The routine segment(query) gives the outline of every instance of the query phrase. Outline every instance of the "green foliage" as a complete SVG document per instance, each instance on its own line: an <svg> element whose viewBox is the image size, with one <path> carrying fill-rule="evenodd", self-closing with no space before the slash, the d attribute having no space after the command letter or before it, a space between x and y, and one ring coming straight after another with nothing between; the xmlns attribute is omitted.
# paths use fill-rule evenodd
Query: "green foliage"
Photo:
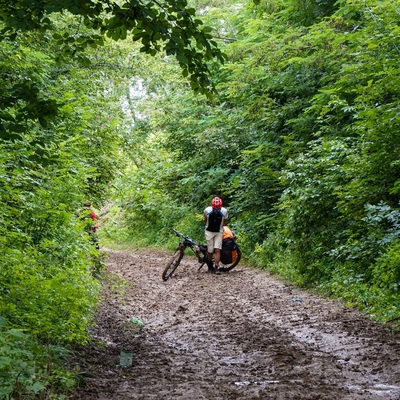
<svg viewBox="0 0 400 400"><path fill-rule="evenodd" d="M245 253L253 262L304 286L314 286L341 296L358 305L375 318L382 320L395 319L399 309L398 271L399 171L398 109L399 105L398 28L399 23L398 2L378 1L305 1L259 2L245 5L230 1L199 2L195 2L207 24L211 25L228 59L223 66L214 65L213 76L220 96L212 101L190 95L170 68L159 88L148 78L145 86L153 90L145 109L146 123L140 126L154 139L141 142L142 159L155 152L153 142L157 141L158 158L129 171L130 185L124 181L125 204L132 203L132 222L145 216L147 232L153 232L152 225L162 229L185 223L187 231L198 231L200 220L185 217L199 213L213 195L221 194L233 217L231 223L238 235ZM169 212L167 204L173 204L173 212Z"/></svg>
<svg viewBox="0 0 400 400"><path fill-rule="evenodd" d="M61 65L56 63L59 52L58 47L41 32L31 32L19 35L13 40L3 40L0 44L0 72L3 78L0 82L0 201L2 205L0 212L0 313L9 323L0 333L1 339L7 342L7 346L0 345L5 364L1 373L4 383L2 397L13 398L56 398L57 390L66 393L74 383L73 376L67 371L63 361L65 348L72 343L86 343L88 331L96 305L100 282L92 276L103 267L101 258L84 231L85 222L81 220L80 211L84 201L91 198L99 207L107 196L110 183L114 178L116 169L122 164L119 147L125 131L120 124L121 107L120 91L126 84L124 77L118 79L111 65L106 69L102 64L115 49L107 45L102 53L92 50L86 56L99 63L102 67L80 68L79 60L72 58ZM63 30L73 29L65 25L59 20ZM15 332L23 332L19 338L14 340Z"/></svg>
<svg viewBox="0 0 400 400"><path fill-rule="evenodd" d="M223 61L223 56L212 39L212 28L205 26L185 0L141 3L113 1L93 1L79 2L46 0L42 1L18 0L11 3L2 2L0 6L0 192L0 316L0 350L1 398L66 398L55 393L69 391L74 381L63 363L66 352L62 346L86 342L100 287L97 278L104 266L104 256L97 251L85 229L86 222L82 217L82 203L88 199L100 208L108 198L113 183L127 160L123 151L129 152L129 162L141 159L141 142L147 141L146 120L140 128L141 119L131 94L135 77L139 85L142 78L134 76L132 71L145 73L147 66L140 54L162 55L164 64L171 64L171 54L177 61L174 70L180 69L187 78L184 83L198 93L210 95L215 85L209 78L209 61ZM149 222L160 217L173 220L181 211L188 212L179 202L174 203L155 185L147 189L139 175L137 183L144 191L129 197L141 202L133 207L122 202L122 207L133 210L132 219L127 219L129 235L150 228ZM160 223L152 225L155 239L158 231L168 224L162 219ZM136 138L132 135L132 115L136 122L135 128ZM119 41L130 37L136 44ZM130 228L130 222L138 222L137 229ZM166 204L163 208L158 207L159 202Z"/></svg>
<svg viewBox="0 0 400 400"><path fill-rule="evenodd" d="M329 294L346 300L349 305L356 306L365 311L372 319L388 323L393 322L397 324L400 317L400 311L398 306L399 296L400 277L399 258L400 252L398 238L392 244L386 247L386 251L379 257L369 267L364 270L360 270L356 262L347 261L336 268L330 280L320 283L320 289Z"/></svg>
<svg viewBox="0 0 400 400"><path fill-rule="evenodd" d="M71 372L68 372L63 369L68 353L66 349L59 346L54 346L50 345L46 346L41 345L31 336L24 333L20 330L7 328L6 321L0 317L0 371L2 378L2 384L0 388L0 397L5 399L24 398L48 398L52 391L61 391L66 393L72 389L74 385L74 378ZM62 400L63 396L58 397Z"/></svg>
<svg viewBox="0 0 400 400"><path fill-rule="evenodd" d="M135 171L131 171L132 175L122 178L117 184L120 189L118 193L119 203L119 209L123 217L118 217L113 221L118 221L116 232L110 223L106 227L109 237L121 240L121 234L129 241L137 245L165 245L171 235L170 228L175 227L183 230L186 234L198 236L202 226L199 222L202 210L193 213L187 205L159 188L164 186L163 177L159 172L161 164L165 171L167 167L164 158L160 161L153 158L151 166Z"/></svg>
<svg viewBox="0 0 400 400"><path fill-rule="evenodd" d="M53 33L54 27L54 17L67 11L83 23L91 32L55 31L52 40L62 47L62 57L67 58L84 52L88 46L98 47L104 44L104 35L114 40L125 40L128 36L134 41L142 42L140 51L153 56L162 51L169 55L175 56L181 67L184 76L189 76L190 87L196 92L209 93L213 86L209 79L209 70L206 62L215 58L222 62L223 57L211 35L212 28L205 26L199 18L195 18L195 9L188 7L186 0L165 0L161 2L145 2L89 1L82 3L74 3L67 0L49 0L33 3L28 0L18 0L11 4L3 3L0 8L0 19L3 23L2 38L15 39L20 31L36 30Z"/></svg>
<svg viewBox="0 0 400 400"><path fill-rule="evenodd" d="M306 26L312 25L320 20L325 17L329 17L338 9L339 5L337 0L293 0L289 2L288 12L290 12L293 23L299 23Z"/></svg>
<svg viewBox="0 0 400 400"><path fill-rule="evenodd" d="M33 121L38 121L40 126L46 126L49 120L53 118L56 112L57 106L57 101L49 95L48 90L42 90L43 87L48 87L50 83L50 79L49 74L52 62L50 58L44 54L21 44L17 42L12 42L7 40L2 42L0 47L1 61L1 68L2 82L0 86L0 97L2 106L0 116L0 138L5 140L10 139L16 139L22 135L27 129L31 129ZM39 64L41 68L36 68Z"/></svg>
<svg viewBox="0 0 400 400"><path fill-rule="evenodd" d="M74 385L74 377L72 373L65 370L65 364L68 354L67 350L59 346L41 346L35 339L19 330L13 329L8 329L3 325L0 330L0 371L2 379L2 383L0 387L0 397L5 399L24 398L24 399L47 398L51 394L50 387L52 391L62 391L65 393L71 390ZM63 395L56 398L62 399ZM6 320L1 320L4 324Z"/></svg>
<svg viewBox="0 0 400 400"><path fill-rule="evenodd" d="M86 340L86 332L96 300L97 288L89 274L85 273L89 266L77 264L80 256L78 250L72 255L76 259L74 264L66 263L66 256L58 255L50 257L45 253L57 251L60 246L45 240L42 254L35 254L36 250L25 247L25 254L16 250L3 252L4 256L1 265L2 301L0 305L0 311L2 315L6 315L12 325L22 327L46 341L81 342ZM57 268L51 263L62 262L63 269Z"/></svg>
<svg viewBox="0 0 400 400"><path fill-rule="evenodd" d="M0 146L1 172L0 182L3 189L0 193L3 206L0 214L1 230L0 250L2 254L0 262L0 314L6 317L12 326L21 328L47 342L81 342L86 340L86 330L94 307L98 286L91 276L91 264L87 256L89 249L81 221L77 218L70 206L82 200L82 196L76 188L85 187L85 172L76 162L72 169L70 157L65 146L64 153L51 152L51 145L42 150L42 164L34 155L38 146L36 142L30 143L26 134L23 140L5 142ZM45 162L47 154L52 160L50 164Z"/></svg>

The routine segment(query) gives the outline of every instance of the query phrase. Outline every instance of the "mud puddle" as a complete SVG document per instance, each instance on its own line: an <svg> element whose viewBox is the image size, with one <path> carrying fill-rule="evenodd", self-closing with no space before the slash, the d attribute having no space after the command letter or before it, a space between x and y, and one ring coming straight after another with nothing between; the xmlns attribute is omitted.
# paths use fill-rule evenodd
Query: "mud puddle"
<svg viewBox="0 0 400 400"><path fill-rule="evenodd" d="M69 398L75 400L126 400L130 399L215 400L253 399L312 400L400 400L400 335L392 333L383 326L371 322L354 310L344 307L340 302L329 300L285 285L264 272L240 265L228 274L214 275L198 270L195 259L185 257L175 276L165 283L161 278L162 270L170 254L162 251L130 253L123 251L108 251L108 277L92 335L99 342L78 350L75 362L80 367L82 379L80 388ZM132 366L121 367L121 352L128 353ZM146 325L142 328L129 321L134 316Z"/></svg>

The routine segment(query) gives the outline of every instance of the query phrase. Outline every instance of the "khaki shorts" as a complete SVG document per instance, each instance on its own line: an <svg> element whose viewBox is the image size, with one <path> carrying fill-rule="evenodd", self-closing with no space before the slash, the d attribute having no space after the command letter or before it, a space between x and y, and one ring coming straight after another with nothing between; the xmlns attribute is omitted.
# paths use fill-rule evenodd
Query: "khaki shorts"
<svg viewBox="0 0 400 400"><path fill-rule="evenodd" d="M222 232L211 232L206 230L205 232L205 236L207 243L207 250L209 253L213 253L214 249L221 249L222 247L222 236L223 236Z"/></svg>

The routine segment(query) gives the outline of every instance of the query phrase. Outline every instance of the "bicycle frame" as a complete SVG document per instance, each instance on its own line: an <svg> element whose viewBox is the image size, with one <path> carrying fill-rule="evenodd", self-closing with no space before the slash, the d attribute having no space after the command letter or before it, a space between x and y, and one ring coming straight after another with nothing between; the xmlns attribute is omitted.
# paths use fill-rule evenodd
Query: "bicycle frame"
<svg viewBox="0 0 400 400"><path fill-rule="evenodd" d="M198 261L200 264L199 271L207 262L207 245L197 242L189 236L184 235L173 228L172 230L181 240L174 254L167 264L164 270L161 278L165 281L169 279L172 276L179 265L184 255L186 248L190 248L196 256ZM234 245L237 252L237 258L234 262L219 269L219 271L224 272L228 272L234 268L239 262L241 258L241 253L239 245Z"/></svg>
<svg viewBox="0 0 400 400"><path fill-rule="evenodd" d="M184 250L189 247L196 256L198 260L198 262L202 265L198 268L201 269L206 262L207 260L207 246L204 244L196 242L196 241L188 236L186 236L179 232L173 228L172 230L176 235L182 239L178 247L182 246L182 251L186 251Z"/></svg>
<svg viewBox="0 0 400 400"><path fill-rule="evenodd" d="M179 265L184 255L186 248L190 248L196 256L198 261L201 265L200 264L199 271L207 261L207 246L203 244L197 242L193 239L188 236L186 236L174 229L172 230L181 240L174 254L168 263L162 274L162 279L165 281L169 279L173 274Z"/></svg>

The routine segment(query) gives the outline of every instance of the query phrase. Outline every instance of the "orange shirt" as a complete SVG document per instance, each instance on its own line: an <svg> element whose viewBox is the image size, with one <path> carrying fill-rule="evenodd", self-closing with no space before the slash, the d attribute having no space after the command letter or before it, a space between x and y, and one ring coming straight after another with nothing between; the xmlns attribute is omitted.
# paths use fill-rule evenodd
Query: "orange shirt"
<svg viewBox="0 0 400 400"><path fill-rule="evenodd" d="M233 233L232 232L229 227L225 226L223 228L223 240L227 238L233 238L235 237Z"/></svg>

